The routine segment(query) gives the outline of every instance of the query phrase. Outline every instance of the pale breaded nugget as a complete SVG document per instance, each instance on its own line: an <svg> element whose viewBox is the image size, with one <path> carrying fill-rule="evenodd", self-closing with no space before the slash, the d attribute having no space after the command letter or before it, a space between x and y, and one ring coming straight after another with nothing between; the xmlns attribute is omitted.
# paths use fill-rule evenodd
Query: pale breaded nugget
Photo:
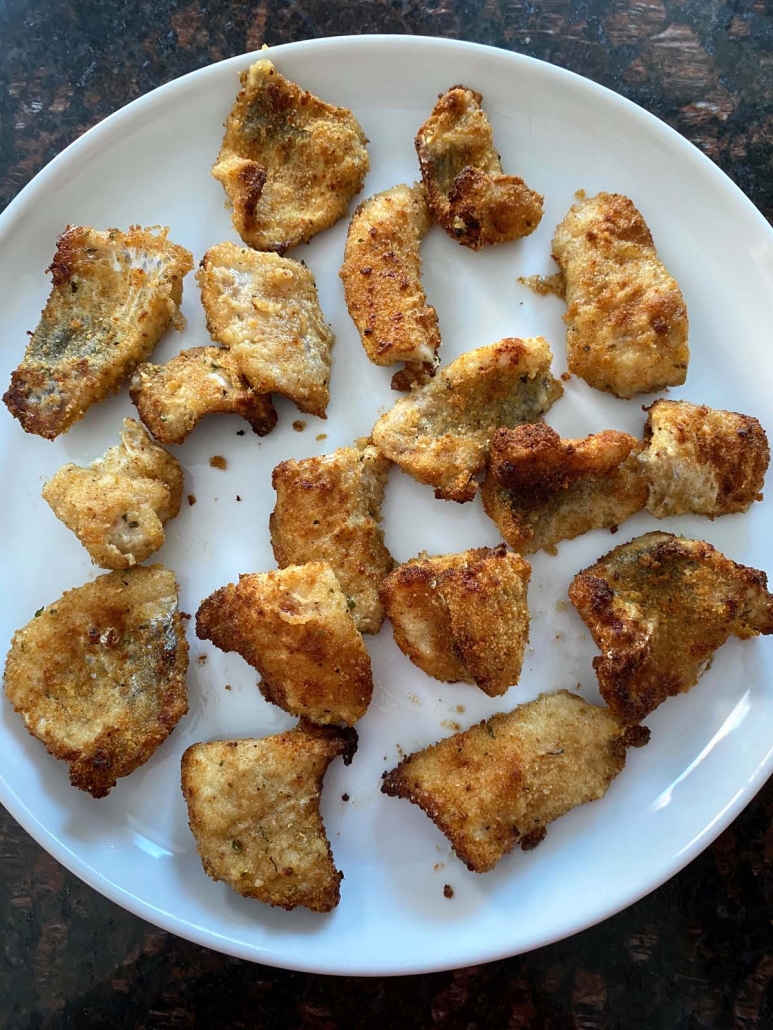
<svg viewBox="0 0 773 1030"><path fill-rule="evenodd" d="M503 713L403 759L396 768L384 776L382 792L417 804L446 836L458 856L472 872L484 873L491 869L518 844L524 851L533 848L544 838L548 824L579 805L602 798L625 764L627 747L647 744L650 732L643 728L627 728L607 709L590 704L582 698L564 690L542 695L508 713Z"/></svg>
<svg viewBox="0 0 773 1030"><path fill-rule="evenodd" d="M478 486L472 478L484 468L491 440L497 428L536 421L563 392L562 386L550 373L551 349L544 337L522 340L511 337L463 354L448 366L439 370L435 378L396 402L393 408L378 420L372 431L373 442L382 452L416 480L435 487L435 497L462 502L473 499Z"/></svg>
<svg viewBox="0 0 773 1030"><path fill-rule="evenodd" d="M178 514L182 497L183 471L178 461L154 442L140 423L126 418L121 433L121 444L109 449L104 456L85 468L72 464L64 465L45 486L41 493L59 519L72 530L90 554L93 563L107 569L124 569L144 560L164 544L164 523Z"/></svg>
<svg viewBox="0 0 773 1030"><path fill-rule="evenodd" d="M640 457L649 485L648 511L658 518L687 513L713 516L746 511L754 501L762 499L762 489L770 457L770 450L765 432L757 418L682 401L658 400L647 409L648 417L644 432L646 448Z"/></svg>
<svg viewBox="0 0 773 1030"><path fill-rule="evenodd" d="M734 563L704 541L691 540L660 532L651 532L619 546L573 578L568 594L602 653L593 660L603 699L620 718L631 725L640 722L666 699L690 688L707 668L716 649L732 635L744 638L773 633L773 596L767 590L767 578L763 572Z"/></svg>
<svg viewBox="0 0 773 1030"><path fill-rule="evenodd" d="M431 221L422 186L401 184L365 200L356 210L349 227L343 265L340 272L348 310L357 328L370 362L383 366L406 361L406 368L393 379L393 388L403 388L433 373L435 357L441 341L436 310L429 305L421 281L420 242L430 227Z"/></svg>
<svg viewBox="0 0 773 1030"><path fill-rule="evenodd" d="M202 602L196 616L196 634L201 639L208 639L223 651L236 651L261 674L260 689L265 698L292 714L320 724L343 722L351 726L365 713L372 697L373 685L369 654L350 614L346 598L329 563L313 562L272 572L240 576L238 584L220 588Z"/></svg>
<svg viewBox="0 0 773 1030"><path fill-rule="evenodd" d="M214 340L230 350L239 369L257 394L265 395L275 392L289 397L301 411L324 418L329 397L330 351L335 338L321 311L314 276L303 263L270 254L262 254L225 242L210 248L205 254L196 277L199 284L209 332Z"/></svg>
<svg viewBox="0 0 773 1030"><path fill-rule="evenodd" d="M518 682L529 634L528 585L531 574L530 564L518 555L508 553L504 544L496 548L478 548L459 553L433 557L422 555L398 567L382 582L381 595L387 615L393 626L395 642L411 661L429 675L442 681L474 683L489 696L498 696Z"/></svg>
<svg viewBox="0 0 773 1030"><path fill-rule="evenodd" d="M318 727L303 722L293 730L260 739L227 740L193 744L182 756L182 789L188 808L189 822L205 872L215 881L223 881L241 895L289 910L301 905L316 912L329 912L339 903L342 874L336 868L319 809L324 775L330 763L339 755L349 765L357 746L356 730L333 727Z"/></svg>
<svg viewBox="0 0 773 1030"><path fill-rule="evenodd" d="M396 565L385 545L381 521L381 506L390 464L369 442L363 442L357 447L341 448L329 454L298 461L286 460L273 470L272 483L277 494L277 502L269 521L272 547L278 566L300 565L314 561L325 561L330 564L346 597L357 629L363 633L378 633L384 616L378 592L380 582Z"/></svg>
<svg viewBox="0 0 773 1030"><path fill-rule="evenodd" d="M503 174L500 157L494 145L491 125L481 107L482 95L464 86L454 86L439 98L430 116L417 133L415 143L431 213L448 235L476 251L486 245L507 242L530 235L538 226L543 214L543 197L528 187L522 178Z"/></svg>
<svg viewBox="0 0 773 1030"><path fill-rule="evenodd" d="M191 253L167 240L167 228L154 231L131 227L128 233L73 226L58 238L56 255L49 269L54 283L39 323L28 344L22 363L13 373L9 388L2 400L26 431L52 440L84 416L89 407L115 392L141 361L147 358L171 324L181 329L182 278L194 266Z"/></svg>
<svg viewBox="0 0 773 1030"><path fill-rule="evenodd" d="M573 206L557 228L553 240L553 255L564 274L567 308L564 318L567 328L568 368L591 386L625 398L685 383L689 356L687 311L681 291L658 257L649 228L631 200L619 194L600 193Z"/></svg>
<svg viewBox="0 0 773 1030"><path fill-rule="evenodd" d="M259 250L282 253L334 224L345 212L350 199L361 190L369 165L365 135L351 110L330 105L279 74L269 60L262 59L240 74L241 90L226 121L224 140L211 174L221 182L233 206L233 226L246 244Z"/></svg>
<svg viewBox="0 0 773 1030"><path fill-rule="evenodd" d="M647 499L647 486L636 456L641 446L635 438L625 433L609 430L580 439L563 439L550 427L540 424L498 430L492 440L488 468L481 492L484 509L509 545L522 554L530 554L542 548L550 549L559 541L573 538L596 528L616 526L643 508Z"/></svg>
<svg viewBox="0 0 773 1030"><path fill-rule="evenodd" d="M31 734L39 739L52 755L69 763L71 784L99 798L107 795L119 777L127 776L150 758L188 709L186 683L188 647L178 606L177 587L173 573L160 564L101 575L92 582L66 592L59 600L39 610L27 625L15 633L5 665L5 693Z"/></svg>
<svg viewBox="0 0 773 1030"><path fill-rule="evenodd" d="M145 363L139 366L131 381L130 395L143 422L162 444L181 444L204 416L215 413L236 414L245 419L257 435L265 436L276 426L277 415L270 397L253 390L230 351L223 347L207 346L185 350L163 365Z"/></svg>

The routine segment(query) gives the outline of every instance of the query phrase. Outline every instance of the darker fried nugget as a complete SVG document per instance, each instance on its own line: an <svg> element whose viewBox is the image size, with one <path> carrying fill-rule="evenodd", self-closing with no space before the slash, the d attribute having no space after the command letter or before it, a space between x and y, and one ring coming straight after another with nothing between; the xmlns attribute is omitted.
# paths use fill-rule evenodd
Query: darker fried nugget
<svg viewBox="0 0 773 1030"><path fill-rule="evenodd" d="M261 691L267 699L292 714L319 724L342 722L351 726L365 713L372 697L373 685L369 655L349 611L346 598L328 562L314 562L273 572L240 576L239 583L220 588L202 602L196 617L196 634L201 639L208 639L224 651L235 651L262 674Z"/></svg>
<svg viewBox="0 0 773 1030"><path fill-rule="evenodd" d="M527 593L532 568L520 555L508 553L504 544L496 548L478 548L455 554L433 557L420 556L400 566L385 579L381 587L381 598L393 627L395 642L411 661L429 675L442 681L474 683L489 696L501 695L519 680L529 629Z"/></svg>
<svg viewBox="0 0 773 1030"><path fill-rule="evenodd" d="M16 712L20 713L30 733L41 741L52 755L69 763L71 784L98 798L106 796L120 777L126 776L148 760L188 710L186 684L188 649L179 608L175 575L160 564L101 575L92 582L66 592L58 601L40 610L24 628L15 632L5 666L5 691Z"/></svg>
<svg viewBox="0 0 773 1030"><path fill-rule="evenodd" d="M564 318L567 328L568 369L584 379L589 385L624 398L682 384L686 377L689 356L687 311L679 286L658 258L649 228L629 198L618 194L600 193L573 206L554 232L553 255L565 277L567 308Z"/></svg>
<svg viewBox="0 0 773 1030"><path fill-rule="evenodd" d="M385 544L381 521L381 505L390 464L369 442L356 447L341 448L330 454L298 461L284 461L273 470L272 483L277 494L277 501L269 522L273 550L278 566L299 565L314 561L325 561L330 564L347 599L355 624L361 633L378 633L383 620L383 609L378 592L380 583L395 564Z"/></svg>
<svg viewBox="0 0 773 1030"><path fill-rule="evenodd" d="M430 211L433 217L449 235L476 252L486 245L507 242L530 235L537 227L543 214L543 197L528 187L522 178L503 174L501 161L494 145L491 125L481 107L482 95L463 86L455 86L439 98L429 118L419 129L415 142Z"/></svg>
<svg viewBox="0 0 773 1030"><path fill-rule="evenodd" d="M275 392L289 397L301 411L324 418L329 397L330 353L334 336L320 309L314 276L304 264L272 254L262 254L224 242L208 249L196 277L199 284L209 332L214 340L230 350L238 367L257 394L265 395Z"/></svg>
<svg viewBox="0 0 773 1030"><path fill-rule="evenodd" d="M19 420L24 430L52 440L84 416L88 408L117 390L124 379L147 357L172 323L181 328L182 277L194 266L191 253L167 240L167 228L155 232L134 226L125 234L113 228L103 232L87 227L70 227L57 240L57 252L49 269L53 278L52 290L39 323L28 344L22 363L12 374L11 384L3 399L11 414Z"/></svg>
<svg viewBox="0 0 773 1030"><path fill-rule="evenodd" d="M682 401L658 400L647 409L648 415L644 436L647 446L639 458L649 483L648 511L658 518L687 513L713 516L746 511L754 501L762 499L762 489L770 457L770 450L765 432L757 418Z"/></svg>
<svg viewBox="0 0 773 1030"><path fill-rule="evenodd" d="M194 744L182 756L182 789L188 808L189 822L204 869L214 881L223 881L241 895L289 910L301 905L316 912L329 912L339 903L342 873L336 869L319 809L323 779L329 764L339 755L349 765L357 746L356 730L301 724L293 730L260 739L228 740Z"/></svg>
<svg viewBox="0 0 773 1030"><path fill-rule="evenodd" d="M369 165L365 135L351 110L332 106L280 75L268 59L262 59L240 74L241 90L226 121L224 140L211 174L221 182L233 206L233 225L244 242L255 249L282 253L334 224L345 212L351 198L361 190Z"/></svg>
<svg viewBox="0 0 773 1030"><path fill-rule="evenodd" d="M536 421L564 391L550 372L551 349L543 337L524 340L511 338L466 353L438 372L435 378L396 403L393 408L378 420L372 431L372 440L382 452L416 480L434 486L437 498L462 502L473 499L478 486L472 478L484 468L491 439L498 428Z"/></svg>
<svg viewBox="0 0 773 1030"><path fill-rule="evenodd" d="M276 426L277 415L269 396L257 393L247 381L230 351L221 347L207 346L185 350L163 365L145 363L139 366L131 382L130 395L143 422L159 442L167 444L181 444L204 416L216 413L236 414L245 419L257 435L265 436Z"/></svg>
<svg viewBox="0 0 773 1030"><path fill-rule="evenodd" d="M643 508L647 499L647 486L637 459L640 444L633 436L610 430L580 439L563 439L547 425L539 424L498 430L492 440L487 473L481 491L484 509L509 545L522 554L529 554L597 528L616 526Z"/></svg>
<svg viewBox="0 0 773 1030"><path fill-rule="evenodd" d="M709 665L714 652L732 635L744 638L773 633L773 595L768 593L765 573L734 563L704 541L690 540L654 531L615 548L595 564L577 575L569 588L569 598L588 627L602 654L593 660L603 699L620 718L631 725L640 722L666 699L691 688Z"/></svg>
<svg viewBox="0 0 773 1030"><path fill-rule="evenodd" d="M625 764L627 747L647 744L650 732L643 728L627 728L607 709L589 704L582 698L565 690L543 695L507 714L503 713L403 759L396 768L384 776L382 792L417 804L446 836L460 859L474 872L488 872L518 844L524 851L534 847L544 838L548 824L579 805L602 798Z"/></svg>
<svg viewBox="0 0 773 1030"><path fill-rule="evenodd" d="M436 310L429 305L421 281L420 242L430 227L431 221L422 186L401 184L365 200L356 210L349 227L343 265L340 272L348 310L357 328L370 362L383 366L406 361L406 368L393 379L393 387L402 388L433 374L435 357L441 342Z"/></svg>

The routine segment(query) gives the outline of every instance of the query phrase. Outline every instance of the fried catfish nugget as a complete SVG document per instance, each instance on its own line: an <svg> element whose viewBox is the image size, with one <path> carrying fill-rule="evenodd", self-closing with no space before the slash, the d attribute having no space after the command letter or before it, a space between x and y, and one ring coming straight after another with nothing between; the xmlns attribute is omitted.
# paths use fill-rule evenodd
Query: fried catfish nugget
<svg viewBox="0 0 773 1030"><path fill-rule="evenodd" d="M649 483L648 511L658 518L688 513L713 516L746 511L755 500L761 500L764 481L770 458L770 450L765 432L757 418L682 401L658 400L647 409L648 417L644 432L646 448L639 458Z"/></svg>
<svg viewBox="0 0 773 1030"><path fill-rule="evenodd" d="M341 218L353 196L361 190L369 165L365 135L351 110L330 105L279 74L270 60L260 60L240 75L241 90L226 121L224 140L211 174L221 182L233 206L233 225L244 242L257 250L284 254L288 249L311 238Z"/></svg>
<svg viewBox="0 0 773 1030"><path fill-rule="evenodd" d="M435 487L435 497L462 502L471 500L478 489L473 477L484 468L491 439L499 427L535 422L564 391L550 372L551 350L544 337L523 340L511 338L465 353L439 372L434 379L399 400L375 425L372 432L373 442L382 452L416 480Z"/></svg>
<svg viewBox="0 0 773 1030"><path fill-rule="evenodd" d="M59 519L72 530L90 554L93 563L107 569L124 569L143 561L164 544L164 524L179 513L183 484L183 471L178 461L154 442L139 422L126 418L123 425L120 445L108 449L104 456L85 468L72 464L64 465L45 486L42 495Z"/></svg>
<svg viewBox="0 0 773 1030"><path fill-rule="evenodd" d="M205 872L215 881L223 881L241 895L289 910L301 905L316 912L329 912L339 903L342 874L336 867L320 813L320 800L324 775L330 763L339 756L349 765L357 746L356 730L301 724L293 730L260 739L227 740L193 744L182 756L182 789L188 808L189 822Z"/></svg>
<svg viewBox="0 0 773 1030"><path fill-rule="evenodd" d="M334 338L320 308L314 277L307 267L299 262L272 254L262 254L225 242L208 249L196 277L199 284L209 332L214 341L229 349L237 366L257 394L279 393L289 397L301 411L324 418L329 397L330 353Z"/></svg>
<svg viewBox="0 0 773 1030"><path fill-rule="evenodd" d="M265 436L276 426L277 415L270 398L253 390L230 351L222 347L208 346L184 350L165 364L142 363L131 380L130 395L143 422L160 443L181 444L204 416L217 413L235 414L245 419L257 435Z"/></svg>
<svg viewBox="0 0 773 1030"><path fill-rule="evenodd" d="M474 683L489 696L501 695L519 680L529 632L527 592L531 571L529 564L517 554L508 553L504 544L496 548L478 548L455 554L433 557L420 556L398 567L381 584L381 598L393 627L395 642L411 661L429 675L441 681Z"/></svg>
<svg viewBox="0 0 773 1030"><path fill-rule="evenodd" d="M542 842L548 824L578 806L602 798L625 764L627 747L647 744L650 732L643 727L627 728L607 709L590 704L580 697L563 690L546 694L507 713L503 713L403 759L395 769L385 775L381 790L389 796L404 798L420 807L448 839L457 855L472 872L487 873L518 844L525 851Z"/></svg>
<svg viewBox="0 0 773 1030"><path fill-rule="evenodd" d="M658 257L649 228L630 198L617 194L600 193L573 206L557 228L553 240L553 254L565 279L568 368L591 386L623 398L684 384L689 358L687 309L680 289Z"/></svg>
<svg viewBox="0 0 773 1030"><path fill-rule="evenodd" d="M320 724L338 723L353 724L365 713L371 700L373 685L369 654L351 616L348 602L329 563L312 562L272 572L240 576L239 582L217 590L202 602L196 617L196 634L225 651L236 651L261 674L260 688L265 698L290 713Z"/></svg>
<svg viewBox="0 0 773 1030"><path fill-rule="evenodd" d="M539 424L498 430L493 437L486 476L481 491L484 509L509 545L522 554L530 554L542 548L551 548L559 541L574 538L595 528L616 526L645 506L649 492L637 458L641 446L635 438L625 433L609 430L580 439L563 439L547 425Z"/></svg>
<svg viewBox="0 0 773 1030"><path fill-rule="evenodd" d="M657 531L638 537L612 550L594 565L575 576L568 594L602 653L593 660L602 696L611 709L625 722L634 725L645 718L666 699L692 687L710 663L714 652L733 634L742 639L773 632L773 596L768 591L765 573L734 563L704 541L690 540Z"/></svg>
<svg viewBox="0 0 773 1030"><path fill-rule="evenodd" d="M25 431L53 440L83 417L90 406L105 399L147 358L172 323L181 328L182 277L194 266L191 253L167 240L167 229L154 231L131 227L128 233L73 226L58 238L56 255L49 269L54 282L45 309L3 399L11 414L18 419Z"/></svg>
<svg viewBox="0 0 773 1030"><path fill-rule="evenodd" d="M430 227L431 221L422 186L401 184L365 200L356 210L349 227L343 265L340 272L348 310L357 328L370 362L383 366L406 361L406 368L393 379L393 386L398 389L410 385L410 381L420 381L433 373L435 357L441 341L436 310L429 305L421 281L420 242Z"/></svg>
<svg viewBox="0 0 773 1030"><path fill-rule="evenodd" d="M15 632L5 666L5 693L31 734L39 739L52 755L69 763L71 784L98 798L106 796L120 777L126 776L148 760L188 710L186 683L188 652L173 573L159 564L100 575L96 580L66 592L59 600L39 610L25 628Z"/></svg>
<svg viewBox="0 0 773 1030"><path fill-rule="evenodd" d="M430 210L434 219L453 239L476 251L487 245L508 242L530 235L538 226L543 214L543 197L528 187L522 178L503 174L500 157L494 145L491 125L481 107L482 95L463 86L456 86L440 96L429 118L419 129L415 143Z"/></svg>
<svg viewBox="0 0 773 1030"><path fill-rule="evenodd" d="M272 546L277 563L282 567L324 560L330 564L346 597L357 629L363 633L378 633L384 616L378 591L380 582L396 565L385 544L381 521L381 508L390 462L367 442L357 447L341 448L329 454L297 461L287 459L273 470L272 483L277 494L277 502L269 521Z"/></svg>

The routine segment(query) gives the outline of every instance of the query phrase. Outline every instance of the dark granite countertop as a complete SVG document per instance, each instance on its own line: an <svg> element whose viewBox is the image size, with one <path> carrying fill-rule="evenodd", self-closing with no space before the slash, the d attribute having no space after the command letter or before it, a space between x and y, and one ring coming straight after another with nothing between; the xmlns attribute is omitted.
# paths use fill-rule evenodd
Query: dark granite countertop
<svg viewBox="0 0 773 1030"><path fill-rule="evenodd" d="M170 936L115 907L60 867L0 808L0 1027L228 1027L254 1028L427 1027L526 1030L641 1028L749 1030L773 1027L773 783L769 785L716 843L675 878L625 912L565 942L513 959L449 973L391 979L332 978L279 971L231 959ZM0 0L0 207L9 202L37 171L80 133L127 102L168 80L214 61L268 44L336 34L385 32L433 34L478 41L526 53L572 69L622 93L673 125L722 167L770 219L773 215L773 5L770 0L334 0L192 0Z"/></svg>

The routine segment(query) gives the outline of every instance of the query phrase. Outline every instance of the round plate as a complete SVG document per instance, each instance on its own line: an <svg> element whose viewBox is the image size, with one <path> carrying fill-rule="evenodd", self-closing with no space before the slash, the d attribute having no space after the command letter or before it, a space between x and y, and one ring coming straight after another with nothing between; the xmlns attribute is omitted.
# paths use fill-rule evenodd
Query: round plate
<svg viewBox="0 0 773 1030"><path fill-rule="evenodd" d="M764 501L742 516L656 520L643 513L622 526L617 537L600 530L533 559L531 641L519 686L492 700L472 686L438 684L414 668L395 646L388 625L369 643L376 685L374 704L358 726L361 746L352 766L332 765L323 792L323 813L337 863L345 873L340 906L329 916L269 909L207 879L197 856L179 786L179 756L194 741L274 733L294 721L260 698L254 671L236 655L224 655L191 635L190 713L149 762L98 802L70 787L66 769L28 734L6 701L0 707L0 799L21 824L66 867L117 903L167 930L226 953L270 964L325 973L398 974L460 966L521 952L574 933L633 902L682 868L738 814L771 772L773 687L766 641L728 642L694 690L661 706L649 720L653 741L630 758L606 797L555 822L536 851L512 853L486 876L469 873L419 808L379 794L380 775L407 753L547 690L569 687L598 702L591 637L564 597L573 575L618 543L655 527L707 539L738 562L771 569L770 504ZM566 368L561 301L531 293L517 277L551 271L550 236L579 189L619 191L633 198L651 227L662 258L684 290L690 316L692 357L687 384L670 395L765 417L773 387L769 351L773 309L773 234L759 213L712 163L660 121L596 84L540 62L487 47L435 39L366 36L297 43L270 51L280 71L330 102L353 108L370 140L371 169L362 197L418 176L413 138L439 93L460 81L482 92L504 165L545 195L545 219L528 240L472 254L435 227L422 246L428 300L439 310L444 364L469 349L512 335L544 335L553 343L555 374ZM208 246L234 235L220 185L209 174L242 70L258 56L250 54L195 72L133 103L85 135L40 173L0 219L0 309L3 313L2 383L7 382L47 296L54 240L68 222L107 228L161 224L199 260ZM389 371L369 365L347 312L338 276L347 226L344 220L290 256L306 260L317 278L322 306L337 335L327 422L303 416L282 400L277 431L261 441L236 417L209 418L175 451L186 469L186 491L198 500L167 526L167 542L157 557L177 573L184 610L193 613L204 596L243 573L275 568L268 535L272 468L283 458L322 454L368 433L377 415L394 402ZM5 552L0 573L0 639L6 642L37 608L98 574L74 536L53 515L39 495L44 482L64 462L88 463L117 441L121 419L134 413L125 388L53 443L24 434L3 408L0 414L0 459L6 499L0 516ZM499 542L479 504L444 503L395 468L384 507L387 542L398 560ZM643 399L621 402L572 379L547 419L562 435L579 436L611 427L641 434ZM185 332L168 334L154 353L154 361L209 341L192 274L184 289ZM208 465L213 454L227 457L226 472Z"/></svg>

